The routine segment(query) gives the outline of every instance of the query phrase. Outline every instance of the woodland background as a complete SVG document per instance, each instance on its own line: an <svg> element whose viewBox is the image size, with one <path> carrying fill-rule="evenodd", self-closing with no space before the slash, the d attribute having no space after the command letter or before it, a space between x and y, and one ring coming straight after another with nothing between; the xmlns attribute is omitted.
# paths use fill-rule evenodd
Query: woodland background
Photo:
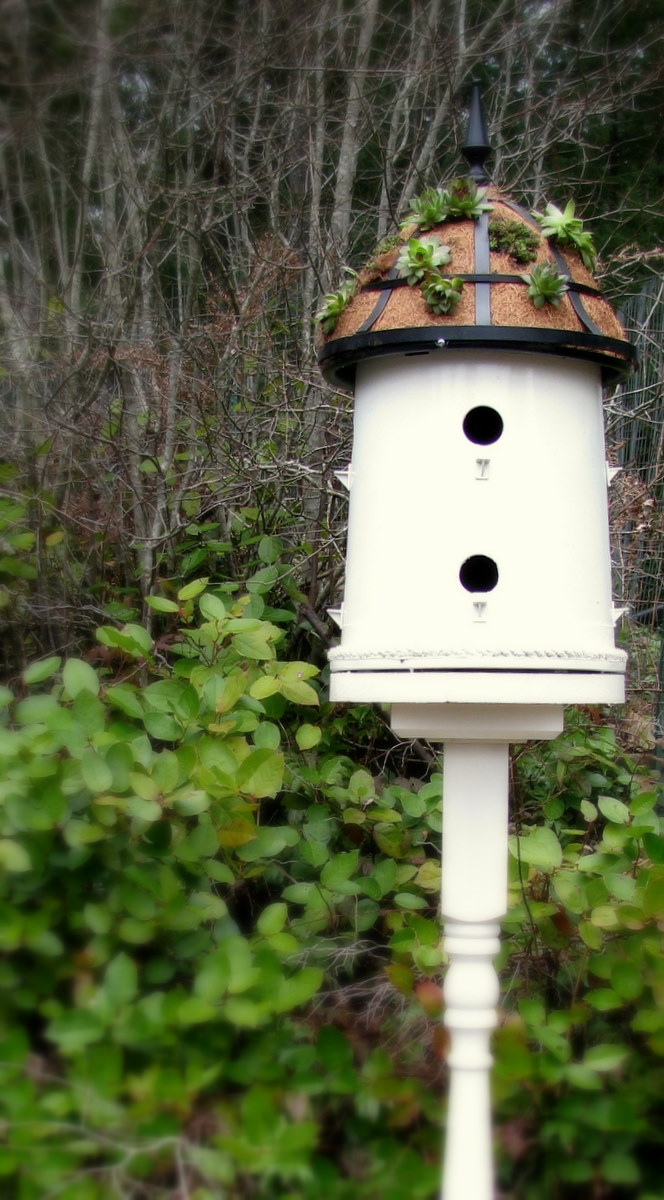
<svg viewBox="0 0 664 1200"><path fill-rule="evenodd" d="M237 1200L241 1197L431 1199L437 1190L444 1041L438 1022L439 772L431 746L395 743L380 710L331 707L325 697L325 651L335 634L327 613L342 590L345 495L334 475L350 458L350 401L324 385L316 367L314 311L348 266L358 267L421 190L458 172L470 80L481 79L493 145L493 180L531 207L574 198L600 249L599 277L641 346L640 371L606 399L611 457L625 468L611 488L617 592L633 606L622 635L632 650L631 702L622 714L570 713L567 733L550 746L524 747L514 757L513 895L503 951L504 1013L497 1039L497 1140L503 1196L659 1200L664 1034L664 858L652 718L660 650L662 527L662 284L664 132L661 1L485 0L258 0L253 6L213 0L4 0L0 46L0 541L1 701L0 1010L5 1046L0 1094L0 1173L7 1198Z"/></svg>

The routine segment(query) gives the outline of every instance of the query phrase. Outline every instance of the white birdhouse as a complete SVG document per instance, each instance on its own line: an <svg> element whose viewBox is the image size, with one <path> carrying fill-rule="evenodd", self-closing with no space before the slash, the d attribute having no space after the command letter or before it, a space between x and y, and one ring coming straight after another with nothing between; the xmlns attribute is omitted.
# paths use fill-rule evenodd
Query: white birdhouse
<svg viewBox="0 0 664 1200"><path fill-rule="evenodd" d="M610 703L622 700L625 654L615 648L601 382L630 362L633 350L579 255L546 239L532 216L494 189L487 189L480 217L438 223L423 233L414 225L361 275L359 288L320 351L320 364L327 379L354 391L353 459L345 478L350 491L345 590L340 612L341 644L331 651L331 698L336 701L535 703ZM448 315L434 314L419 281L410 285L399 268L400 253L413 236L444 249L447 273L462 281L461 299ZM562 276L559 302L535 306L524 276L529 271L500 246L499 231L508 247L520 233L529 236L534 263ZM471 146L465 150L473 172L478 166Z"/></svg>

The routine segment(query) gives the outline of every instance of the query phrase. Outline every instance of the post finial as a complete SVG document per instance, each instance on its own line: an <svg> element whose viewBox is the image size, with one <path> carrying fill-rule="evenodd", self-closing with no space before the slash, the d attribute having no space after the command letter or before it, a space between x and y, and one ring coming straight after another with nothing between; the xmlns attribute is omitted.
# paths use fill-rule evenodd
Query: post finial
<svg viewBox="0 0 664 1200"><path fill-rule="evenodd" d="M473 81L467 130L462 152L468 164L468 174L477 182L486 182L488 178L484 165L492 150L488 137L486 122L481 99L481 87L479 81Z"/></svg>

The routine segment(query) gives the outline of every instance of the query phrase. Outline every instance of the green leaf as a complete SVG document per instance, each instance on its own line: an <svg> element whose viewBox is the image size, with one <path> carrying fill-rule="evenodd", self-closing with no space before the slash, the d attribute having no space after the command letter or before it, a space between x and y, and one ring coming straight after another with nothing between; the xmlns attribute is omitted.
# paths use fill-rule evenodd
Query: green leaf
<svg viewBox="0 0 664 1200"><path fill-rule="evenodd" d="M400 793L400 802L404 813L414 818L418 818L423 815L427 808L426 800L421 797L418 793L411 793L404 789Z"/></svg>
<svg viewBox="0 0 664 1200"><path fill-rule="evenodd" d="M209 877L217 882L229 885L235 884L235 876L232 870L224 863L217 861L208 861L206 864L206 872Z"/></svg>
<svg viewBox="0 0 664 1200"><path fill-rule="evenodd" d="M535 829L526 835L510 839L510 850L514 857L519 857L524 862L546 873L551 872L562 864L562 850L559 840L552 829L543 826Z"/></svg>
<svg viewBox="0 0 664 1200"><path fill-rule="evenodd" d="M146 597L146 604L152 609L157 612L166 613L175 613L179 612L179 605L175 602L164 597L151 595Z"/></svg>
<svg viewBox="0 0 664 1200"><path fill-rule="evenodd" d="M417 885L425 890L437 892L440 890L441 880L441 864L433 859L427 859L419 870L414 881Z"/></svg>
<svg viewBox="0 0 664 1200"><path fill-rule="evenodd" d="M280 688L283 697L292 702L304 706L319 706L320 702L319 696L313 687L302 680L285 680L281 679Z"/></svg>
<svg viewBox="0 0 664 1200"><path fill-rule="evenodd" d="M12 839L6 838L0 838L0 868L10 873L22 873L33 869L29 854L22 844Z"/></svg>
<svg viewBox="0 0 664 1200"><path fill-rule="evenodd" d="M394 895L394 903L398 906L410 910L415 910L427 907L428 902L425 898L416 894L407 892L400 892Z"/></svg>
<svg viewBox="0 0 664 1200"><path fill-rule="evenodd" d="M256 828L256 836L236 849L237 857L246 862L251 862L261 858L271 858L277 855L287 846L294 846L300 838L296 830L288 826L276 827L264 826Z"/></svg>
<svg viewBox="0 0 664 1200"><path fill-rule="evenodd" d="M654 833L645 833L643 836L643 842L644 848L652 863L660 865L664 864L664 838Z"/></svg>
<svg viewBox="0 0 664 1200"><path fill-rule="evenodd" d="M652 791L644 791L633 796L630 804L630 808L633 815L638 816L651 811L657 802L658 796L656 792Z"/></svg>
<svg viewBox="0 0 664 1200"><path fill-rule="evenodd" d="M63 831L64 839L69 846L74 848L85 846L108 837L107 832L102 826L95 823L73 818L66 822Z"/></svg>
<svg viewBox="0 0 664 1200"><path fill-rule="evenodd" d="M113 772L103 757L92 749L87 749L82 755L80 764L82 777L87 788L94 794L99 794L113 788Z"/></svg>
<svg viewBox="0 0 664 1200"><path fill-rule="evenodd" d="M184 721L191 719L198 715L200 702L194 687L181 680L173 679L164 679L149 685L143 689L142 695L151 710L175 716Z"/></svg>
<svg viewBox="0 0 664 1200"><path fill-rule="evenodd" d="M254 742L257 748L268 749L273 751L278 749L281 743L281 733L279 727L275 724L271 722L263 721L254 732L253 736Z"/></svg>
<svg viewBox="0 0 664 1200"><path fill-rule="evenodd" d="M200 595L204 592L209 582L209 577L195 579L182 587L177 593L178 599L183 602L194 598Z"/></svg>
<svg viewBox="0 0 664 1200"><path fill-rule="evenodd" d="M322 736L322 732L320 727L309 724L303 724L296 731L295 737L298 748L302 751L308 750L316 746L319 742Z"/></svg>
<svg viewBox="0 0 664 1200"><path fill-rule="evenodd" d="M173 717L161 712L145 712L142 717L146 730L150 736L158 740L177 742L182 734L183 728L180 722Z"/></svg>
<svg viewBox="0 0 664 1200"><path fill-rule="evenodd" d="M397 865L393 858L385 858L378 861L375 865L372 872L371 877L376 880L380 888L381 897L394 890L397 880Z"/></svg>
<svg viewBox="0 0 664 1200"><path fill-rule="evenodd" d="M642 971L635 965L626 961L617 963L611 970L611 983L614 990L625 1000L632 1001L637 999L643 993L644 983Z"/></svg>
<svg viewBox="0 0 664 1200"><path fill-rule="evenodd" d="M348 895L356 894L360 887L359 883L351 883L350 878L357 869L359 857L359 850L346 851L336 855L326 863L321 872L321 881L330 891Z"/></svg>
<svg viewBox="0 0 664 1200"><path fill-rule="evenodd" d="M237 771L237 787L243 793L258 799L275 796L281 787L283 779L284 767L284 759L282 755L270 749L259 748L250 752Z"/></svg>
<svg viewBox="0 0 664 1200"><path fill-rule="evenodd" d="M603 944L603 940L601 930L589 921L580 921L578 928L579 934L583 942L591 949L597 951L601 951Z"/></svg>
<svg viewBox="0 0 664 1200"><path fill-rule="evenodd" d="M111 1003L115 1006L121 1006L133 999L138 990L138 973L135 961L124 952L120 952L109 964L106 970L104 980L104 991Z"/></svg>
<svg viewBox="0 0 664 1200"><path fill-rule="evenodd" d="M126 810L129 816L148 822L153 822L162 818L162 810L159 804L156 800L148 800L138 796L129 796L126 801Z"/></svg>
<svg viewBox="0 0 664 1200"><path fill-rule="evenodd" d="M405 857L409 850L410 846L410 841L402 831L396 828L382 827L376 827L374 834L374 838L378 846L383 853L395 859L401 859Z"/></svg>
<svg viewBox="0 0 664 1200"><path fill-rule="evenodd" d="M153 645L152 639L146 629L133 623L128 623L120 630L107 626L103 626L97 629L95 633L96 638L100 643L109 647L119 649L124 653L137 658L150 658Z"/></svg>
<svg viewBox="0 0 664 1200"><path fill-rule="evenodd" d="M189 1143L186 1149L186 1159L197 1171L202 1177L211 1182L227 1185L232 1185L236 1173L227 1152L196 1145ZM196 1188L196 1200L215 1200L221 1193L217 1191L213 1192L207 1189Z"/></svg>
<svg viewBox="0 0 664 1200"><path fill-rule="evenodd" d="M214 826L200 821L181 841L174 846L175 856L183 862L196 862L206 858L211 857L217 853L220 839Z"/></svg>
<svg viewBox="0 0 664 1200"><path fill-rule="evenodd" d="M630 811L626 804L619 800L610 796L603 795L598 798L598 807L603 816L608 820L617 824L625 824L629 822L630 818Z"/></svg>
<svg viewBox="0 0 664 1200"><path fill-rule="evenodd" d="M209 809L211 801L211 797L207 792L200 789L186 789L180 791L170 799L169 804L176 812L184 816L192 816L201 814Z"/></svg>
<svg viewBox="0 0 664 1200"><path fill-rule="evenodd" d="M224 1018L232 1024L244 1028L257 1028L267 1020L267 1014L265 1005L245 997L236 998L231 996L224 1004L223 1013Z"/></svg>
<svg viewBox="0 0 664 1200"><path fill-rule="evenodd" d="M643 916L650 918L661 919L664 915L664 871L658 867L653 867L649 874L644 891L643 900Z"/></svg>
<svg viewBox="0 0 664 1200"><path fill-rule="evenodd" d="M98 695L100 688L100 682L96 672L88 663L80 659L73 658L67 660L63 668L62 677L65 689L70 698L73 699L85 690L94 696Z"/></svg>
<svg viewBox="0 0 664 1200"><path fill-rule="evenodd" d="M596 988L587 993L587 1000L590 1005L598 1011L603 1012L611 1011L622 1007L623 1002L620 997L613 989L607 988Z"/></svg>
<svg viewBox="0 0 664 1200"><path fill-rule="evenodd" d="M348 789L351 796L354 801L360 803L375 797L375 785L374 780L370 773L364 769L360 769L353 772L349 780Z"/></svg>
<svg viewBox="0 0 664 1200"><path fill-rule="evenodd" d="M270 641L271 629L268 627L255 632L237 633L232 636L232 645L237 654L242 657L259 660L273 659L275 653Z"/></svg>
<svg viewBox="0 0 664 1200"><path fill-rule="evenodd" d="M585 1065L599 1072L610 1072L616 1070L625 1062L629 1052L626 1046L611 1044L601 1044L592 1047L587 1051L583 1061Z"/></svg>
<svg viewBox="0 0 664 1200"><path fill-rule="evenodd" d="M247 580L246 586L249 593L257 593L261 595L267 594L279 577L279 572L277 568L273 566L268 566L257 571L251 578Z"/></svg>
<svg viewBox="0 0 664 1200"><path fill-rule="evenodd" d="M138 690L132 685L123 682L122 684L114 685L106 689L105 698L112 706L117 708L126 715L140 719L143 715L143 709L139 699Z"/></svg>
<svg viewBox="0 0 664 1200"><path fill-rule="evenodd" d="M160 792L166 795L173 791L178 785L180 777L180 768L178 759L174 751L162 750L156 757L152 767L152 777Z"/></svg>
<svg viewBox="0 0 664 1200"><path fill-rule="evenodd" d="M602 1161L601 1168L603 1176L610 1184L621 1185L633 1185L639 1183L641 1175L637 1161L632 1155L618 1151L613 1151L606 1155Z"/></svg>
<svg viewBox="0 0 664 1200"><path fill-rule="evenodd" d="M200 596L199 603L199 607L201 614L205 620L212 621L225 621L227 616L226 609L222 600L209 592L206 592Z"/></svg>
<svg viewBox="0 0 664 1200"><path fill-rule="evenodd" d="M321 969L313 967L307 967L295 975L282 979L271 1005L275 1012L286 1012L307 1003L318 991L323 980L323 973Z"/></svg>
<svg viewBox="0 0 664 1200"><path fill-rule="evenodd" d="M277 902L270 905L262 911L257 920L257 928L259 933L265 937L279 933L283 930L287 917L287 905L281 902Z"/></svg>
<svg viewBox="0 0 664 1200"><path fill-rule="evenodd" d="M271 536L263 536L258 545L258 556L261 561L270 564L274 563L279 557L283 550L283 544L280 538Z"/></svg>
<svg viewBox="0 0 664 1200"><path fill-rule="evenodd" d="M619 920L617 912L613 906L607 905L599 905L592 910L591 919L592 924L601 929L610 930L619 927Z"/></svg>
<svg viewBox="0 0 664 1200"><path fill-rule="evenodd" d="M53 1020L47 1028L47 1035L59 1048L63 1054L76 1054L104 1036L105 1030L98 1016L91 1012L79 1009L67 1012Z"/></svg>
<svg viewBox="0 0 664 1200"><path fill-rule="evenodd" d="M194 990L197 996L212 1002L218 1001L226 992L236 995L248 990L257 980L260 973L255 966L251 948L244 938L237 936L226 938L222 946L205 957L194 982Z"/></svg>
<svg viewBox="0 0 664 1200"><path fill-rule="evenodd" d="M130 771L128 774L128 784L138 796L145 800L154 800L159 793L159 788L157 783L152 777L137 771Z"/></svg>
<svg viewBox="0 0 664 1200"><path fill-rule="evenodd" d="M58 656L53 656L33 663L22 672L22 676L23 680L26 685L31 685L42 682L49 678L59 669L62 659Z"/></svg>
<svg viewBox="0 0 664 1200"><path fill-rule="evenodd" d="M543 1002L538 998L525 998L519 1004L519 1011L524 1021L531 1026L538 1027L546 1024L546 1010Z"/></svg>
<svg viewBox="0 0 664 1200"><path fill-rule="evenodd" d="M269 697L280 691L280 682L275 676L263 675L254 682L249 689L249 694L253 699L261 700Z"/></svg>

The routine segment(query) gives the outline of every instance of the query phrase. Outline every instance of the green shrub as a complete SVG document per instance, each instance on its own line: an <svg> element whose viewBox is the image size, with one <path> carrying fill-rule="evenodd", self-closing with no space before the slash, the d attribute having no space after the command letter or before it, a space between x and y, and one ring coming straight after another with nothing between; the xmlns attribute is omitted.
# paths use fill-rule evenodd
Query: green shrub
<svg viewBox="0 0 664 1200"><path fill-rule="evenodd" d="M333 709L321 699L316 667L278 657L284 638L279 613L264 606L271 576L246 595L193 579L174 598L152 597L157 639L138 623L98 631L105 666L54 656L28 666L19 688L0 691L0 944L5 955L0 970L0 1170L5 1195L25 1200L60 1194L71 1200L166 1200L184 1188L194 1200L313 1200L322 1193L330 1200L432 1200L438 1194L442 1068L439 918L441 775L407 785L389 777L372 746L382 723L368 708ZM621 753L612 734L578 718L556 742L524 748L516 757L510 905L501 958L504 1013L496 1040L495 1100L500 1172L505 1195L523 1200L589 1197L652 1200L659 1185L658 1126L664 1051L664 972L660 948L664 906L664 842L653 782Z"/></svg>
<svg viewBox="0 0 664 1200"><path fill-rule="evenodd" d="M21 692L2 689L0 875L0 941L6 957L0 972L0 1024L3 1036L0 1173L19 1200L61 1191L73 1200L122 1196L170 1196L183 1178L192 1196L310 1194L324 1185L341 1197L348 1194L333 1159L317 1151L324 1125L341 1122L341 1140L364 1147L352 1180L355 1196L396 1195L394 1180L416 1170L424 1200L436 1175L436 1127L422 1117L428 1101L418 1080L396 1078L394 1061L376 1045L355 1056L341 1026L306 1017L315 996L321 1007L347 961L399 998L384 974L389 933L372 931L389 911L392 930L408 931L407 959L421 971L439 968L435 860L425 849L427 830L440 828L438 787L417 796L402 788L385 789L379 803L372 775L332 750L320 724L316 667L277 658L284 630L265 618L260 585L243 597L194 579L173 599L152 597L157 622L177 621L180 632L157 643L140 624L101 628L97 637L113 669L96 670L84 659L45 658L24 671ZM388 1117L424 1128L408 1150L385 1134ZM410 863L416 845L421 864Z"/></svg>

